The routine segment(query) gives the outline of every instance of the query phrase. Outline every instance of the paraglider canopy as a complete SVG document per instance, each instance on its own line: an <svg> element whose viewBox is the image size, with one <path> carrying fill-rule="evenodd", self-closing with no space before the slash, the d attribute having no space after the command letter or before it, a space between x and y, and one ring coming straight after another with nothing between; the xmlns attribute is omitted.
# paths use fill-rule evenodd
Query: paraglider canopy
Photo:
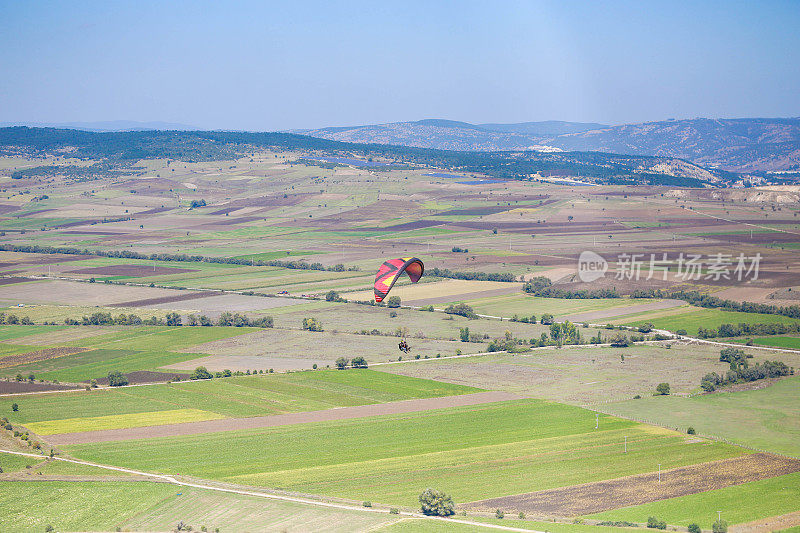
<svg viewBox="0 0 800 533"><path fill-rule="evenodd" d="M376 302L380 302L384 299L391 289L400 275L405 272L414 284L422 277L424 270L424 265L420 259L413 257L411 258L400 258L388 260L382 264L377 273L375 278L374 289L375 298Z"/></svg>

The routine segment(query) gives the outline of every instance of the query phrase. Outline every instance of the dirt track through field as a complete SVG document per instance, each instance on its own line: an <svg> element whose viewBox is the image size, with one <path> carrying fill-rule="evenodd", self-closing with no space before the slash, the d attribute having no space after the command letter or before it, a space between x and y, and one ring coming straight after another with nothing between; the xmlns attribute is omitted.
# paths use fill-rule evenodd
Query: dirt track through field
<svg viewBox="0 0 800 533"><path fill-rule="evenodd" d="M536 515L555 516L571 516L584 515L722 488L800 471L800 460L764 453L757 453L739 457L662 471L660 483L658 473L649 473L561 488L484 500L468 503L466 507L476 510L491 511L498 509L520 511Z"/></svg>
<svg viewBox="0 0 800 533"><path fill-rule="evenodd" d="M48 442L54 445L66 445L154 438L273 427L296 424L350 419L384 415L408 413L453 407L469 406L524 398L516 394L492 391L488 392L433 398L408 400L360 406L336 408L324 410L256 417L235 418L154 426L51 435L47 437Z"/></svg>

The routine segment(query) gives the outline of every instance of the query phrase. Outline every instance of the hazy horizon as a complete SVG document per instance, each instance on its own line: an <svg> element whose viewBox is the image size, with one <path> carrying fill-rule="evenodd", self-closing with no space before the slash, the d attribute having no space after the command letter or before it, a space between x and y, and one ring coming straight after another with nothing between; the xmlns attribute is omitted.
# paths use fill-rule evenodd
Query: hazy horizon
<svg viewBox="0 0 800 533"><path fill-rule="evenodd" d="M211 2L119 3L86 2L76 5L47 2L0 2L0 122L53 123L127 121L185 124L202 129L271 131L403 122L436 118L480 124L555 120L615 124L690 118L800 117L800 34L800 2L778 1L753 4L728 2L649 4L622 1L604 5L575 2L510 2L490 7L478 2L405 3L401 6L348 2L289 4L245 2L222 6Z"/></svg>

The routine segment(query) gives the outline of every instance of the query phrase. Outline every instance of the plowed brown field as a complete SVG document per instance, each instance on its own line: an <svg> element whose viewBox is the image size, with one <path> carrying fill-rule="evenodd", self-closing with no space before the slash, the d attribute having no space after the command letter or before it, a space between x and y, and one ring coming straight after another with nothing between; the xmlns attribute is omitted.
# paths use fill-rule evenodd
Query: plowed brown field
<svg viewBox="0 0 800 533"><path fill-rule="evenodd" d="M661 472L661 482L657 473L642 474L604 481L478 501L466 504L468 508L484 511L499 509L518 511L540 516L574 516L588 514L722 488L800 471L800 460L763 453L758 453L734 458L688 466Z"/></svg>

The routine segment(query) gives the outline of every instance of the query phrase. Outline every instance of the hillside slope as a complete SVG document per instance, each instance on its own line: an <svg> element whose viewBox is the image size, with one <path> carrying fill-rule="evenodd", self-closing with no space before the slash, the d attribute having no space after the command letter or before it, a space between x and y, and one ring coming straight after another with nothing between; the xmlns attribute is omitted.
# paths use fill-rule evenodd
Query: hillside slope
<svg viewBox="0 0 800 533"><path fill-rule="evenodd" d="M445 120L426 120L375 125L304 130L305 135L346 142L392 144L426 148L467 151L527 150L552 151L596 151L637 155L674 157L689 160L701 165L739 172L763 172L789 170L800 170L800 118L773 119L761 118L729 119L706 119L700 118L608 126L593 124L552 121L509 124L474 124Z"/></svg>

